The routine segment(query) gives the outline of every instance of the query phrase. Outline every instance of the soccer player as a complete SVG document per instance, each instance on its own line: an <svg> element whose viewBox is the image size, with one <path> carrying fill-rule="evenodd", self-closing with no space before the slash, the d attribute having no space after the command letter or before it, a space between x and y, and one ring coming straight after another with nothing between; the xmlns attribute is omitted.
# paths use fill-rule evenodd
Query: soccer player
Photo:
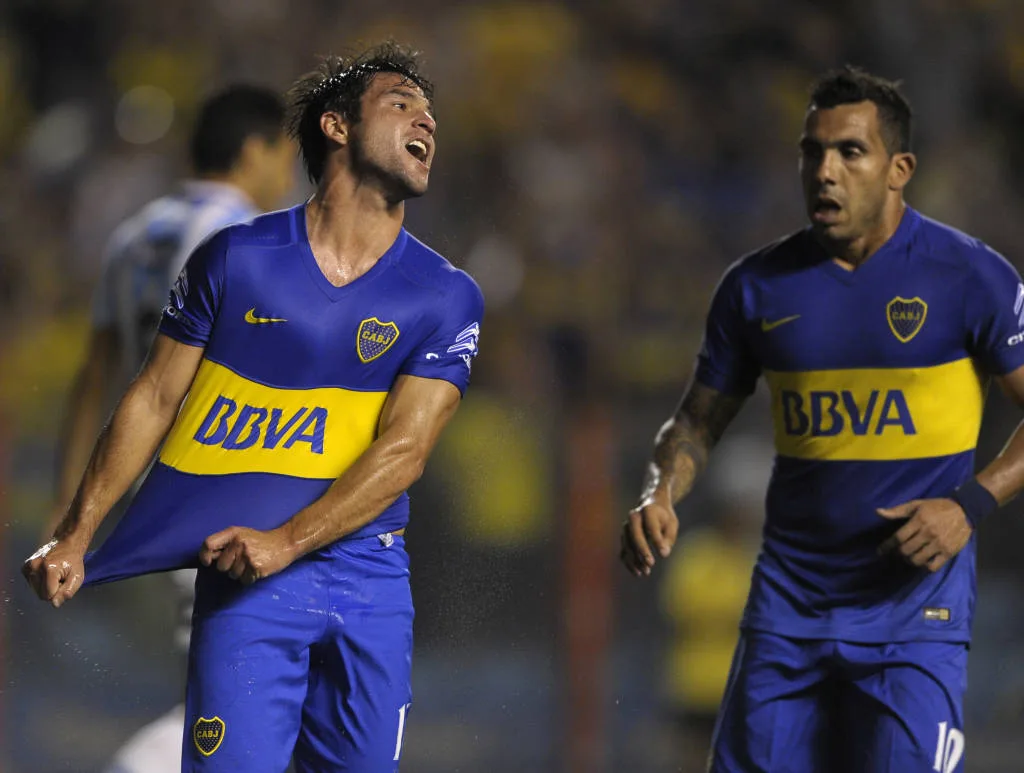
<svg viewBox="0 0 1024 773"><path fill-rule="evenodd" d="M673 506L690 491L710 452L762 375L770 388L777 456L766 500L767 517L731 673L717 721L709 768L714 773L845 771L853 772L962 771L964 747L962 706L975 586L975 528L1024 486L1024 431L1018 428L1001 454L975 477L971 476L987 381L992 377L1018 404L1024 404L1024 287L1012 265L979 241L906 207L902 194L917 164L911 149L911 108L895 84L852 67L822 76L813 89L800 143L800 171L810 225L734 263L715 292L693 378L675 414L659 431L639 503L623 526L621 559L636 576L648 576L657 558L670 554L679 526Z"/></svg>
<svg viewBox="0 0 1024 773"><path fill-rule="evenodd" d="M425 193L436 146L431 87L413 54L390 42L351 59L331 58L293 87L290 125L317 191L306 204L222 230L195 251L178 280L149 357L99 440L72 506L52 540L25 563L25 574L40 597L60 607L84 581L100 582L200 562L189 661L183 771L283 772L293 754L297 771L380 773L397 770L411 694L412 607L403 534L410 510L406 489L418 478L441 430L459 405L476 351L484 299L473 280L403 230L404 200ZM97 524L166 435L159 457L125 516L99 550L84 556Z"/></svg>

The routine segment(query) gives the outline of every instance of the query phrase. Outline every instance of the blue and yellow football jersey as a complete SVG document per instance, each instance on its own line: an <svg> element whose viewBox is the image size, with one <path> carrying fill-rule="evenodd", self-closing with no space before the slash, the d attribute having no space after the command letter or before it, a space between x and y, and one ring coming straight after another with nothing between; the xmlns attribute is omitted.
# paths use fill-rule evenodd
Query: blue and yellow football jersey
<svg viewBox="0 0 1024 773"><path fill-rule="evenodd" d="M875 642L910 640L968 641L975 596L975 540L936 574L909 566L897 555L880 557L876 550L897 527L875 511L914 499L946 496L973 474L974 455L989 375L1002 375L1024 365L1024 288L1014 267L983 243L908 209L892 239L855 271L847 271L827 257L806 229L742 259L727 272L714 296L696 372L698 382L731 395L749 395L762 374L770 390L777 456L767 495L763 547L754 574L743 627L793 637Z"/></svg>
<svg viewBox="0 0 1024 773"><path fill-rule="evenodd" d="M145 573L195 565L204 538L232 524L265 529L277 527L320 496L374 441L381 411L393 383L401 374L447 380L464 392L477 346L484 301L475 281L404 231L370 271L343 287L332 286L316 264L306 233L304 205L221 230L197 249L176 282L159 331L185 344L205 347L203 359L189 393L153 467L124 517L101 547L87 557L86 583L93 584ZM373 535L402 529L408 521L409 499L404 493L377 518L349 537Z"/></svg>

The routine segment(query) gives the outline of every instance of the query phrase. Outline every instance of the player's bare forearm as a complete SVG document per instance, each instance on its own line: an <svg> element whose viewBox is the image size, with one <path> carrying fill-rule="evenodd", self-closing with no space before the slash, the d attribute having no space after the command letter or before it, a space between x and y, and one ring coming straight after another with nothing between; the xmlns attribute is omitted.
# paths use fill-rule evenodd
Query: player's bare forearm
<svg viewBox="0 0 1024 773"><path fill-rule="evenodd" d="M303 555L333 542L356 531L379 515L420 477L426 463L428 451L409 439L398 439L381 437L343 475L338 478L321 498L294 516L281 530L297 555Z"/></svg>
<svg viewBox="0 0 1024 773"><path fill-rule="evenodd" d="M116 335L111 327L92 331L83 363L77 374L67 399L59 437L55 500L55 508L44 531L47 538L52 534L75 494L102 425L105 401L108 393L107 384L116 361Z"/></svg>
<svg viewBox="0 0 1024 773"><path fill-rule="evenodd" d="M998 456L977 475L977 480L993 495L1000 505L1004 505L1024 490L1024 421L1017 427ZM1018 406L1024 408L1024 367L998 379L1001 388Z"/></svg>
<svg viewBox="0 0 1024 773"><path fill-rule="evenodd" d="M360 458L340 476L320 499L298 513L280 528L286 542L299 557L356 531L379 515L419 478L442 430L457 409L460 399L459 389L444 381L403 376L389 396L380 423L380 435Z"/></svg>
<svg viewBox="0 0 1024 773"><path fill-rule="evenodd" d="M710 452L743 405L745 399L729 396L693 380L687 390L674 416L662 426L656 437L654 455L646 471L641 504L664 495L672 505L690 492L696 479L706 466Z"/></svg>
<svg viewBox="0 0 1024 773"><path fill-rule="evenodd" d="M87 545L109 511L145 469L172 425L201 360L202 349L182 344L160 335L155 343L145 366L129 386L108 423L100 434L67 513L57 526L54 535L55 539L72 541L83 547Z"/></svg>
<svg viewBox="0 0 1024 773"><path fill-rule="evenodd" d="M696 479L706 466L710 452L743 405L743 398L731 397L693 380L690 384L674 416L662 426L656 437L654 454L646 473L640 502L629 514L622 531L620 557L627 569L636 577L649 576L655 561L655 552L663 558L670 554L678 533L678 521L673 506L691 490Z"/></svg>
<svg viewBox="0 0 1024 773"><path fill-rule="evenodd" d="M1016 427L1016 429L998 456L977 475L977 480L993 495L1000 505L1006 504L1024 490L1024 422Z"/></svg>

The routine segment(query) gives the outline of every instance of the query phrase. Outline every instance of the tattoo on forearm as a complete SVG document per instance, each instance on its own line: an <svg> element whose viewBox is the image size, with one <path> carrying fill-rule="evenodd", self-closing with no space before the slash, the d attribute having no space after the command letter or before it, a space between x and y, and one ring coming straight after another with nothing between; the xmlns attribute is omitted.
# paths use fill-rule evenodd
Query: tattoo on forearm
<svg viewBox="0 0 1024 773"><path fill-rule="evenodd" d="M698 476L706 466L709 453L743 405L744 399L727 396L695 383L689 388L673 418L662 427L657 436L653 461L649 466L645 478L641 502L648 502L660 488L666 490L674 503L689 492Z"/></svg>

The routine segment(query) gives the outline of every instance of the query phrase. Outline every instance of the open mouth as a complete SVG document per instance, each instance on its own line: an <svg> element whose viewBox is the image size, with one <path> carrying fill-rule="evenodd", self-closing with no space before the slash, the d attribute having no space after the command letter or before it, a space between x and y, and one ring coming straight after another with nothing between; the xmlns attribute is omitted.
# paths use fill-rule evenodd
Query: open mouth
<svg viewBox="0 0 1024 773"><path fill-rule="evenodd" d="M425 165L429 155L428 147L424 141L418 139L410 141L405 147L407 151L418 161Z"/></svg>
<svg viewBox="0 0 1024 773"><path fill-rule="evenodd" d="M816 221L830 221L836 218L842 210L841 204L833 199L824 197L816 200L813 211L813 216Z"/></svg>

